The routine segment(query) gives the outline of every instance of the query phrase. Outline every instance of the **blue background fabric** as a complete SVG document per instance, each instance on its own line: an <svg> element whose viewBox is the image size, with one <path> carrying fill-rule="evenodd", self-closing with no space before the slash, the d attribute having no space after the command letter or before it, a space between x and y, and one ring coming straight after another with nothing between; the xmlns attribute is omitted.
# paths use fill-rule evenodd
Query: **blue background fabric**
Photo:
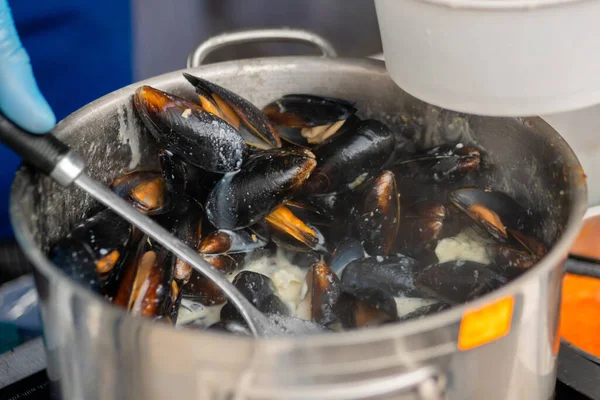
<svg viewBox="0 0 600 400"><path fill-rule="evenodd" d="M30 56L36 78L41 91L60 120L84 105L108 93L132 82L132 28L130 3L126 0L105 0L100 2L84 0L9 0L16 26L24 46ZM0 145L0 240L9 239L12 235L8 213L8 204L11 184L14 174L20 163L18 155Z"/></svg>

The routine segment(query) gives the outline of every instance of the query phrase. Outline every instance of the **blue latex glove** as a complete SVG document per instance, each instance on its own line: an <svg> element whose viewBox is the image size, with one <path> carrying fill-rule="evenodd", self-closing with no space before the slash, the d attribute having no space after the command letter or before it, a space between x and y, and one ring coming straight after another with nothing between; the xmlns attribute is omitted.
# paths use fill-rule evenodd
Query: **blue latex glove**
<svg viewBox="0 0 600 400"><path fill-rule="evenodd" d="M15 123L24 129L34 133L44 133L52 129L56 122L55 116L49 105L40 92L34 77L28 54L22 46L16 30L7 0L0 0L0 111Z"/></svg>

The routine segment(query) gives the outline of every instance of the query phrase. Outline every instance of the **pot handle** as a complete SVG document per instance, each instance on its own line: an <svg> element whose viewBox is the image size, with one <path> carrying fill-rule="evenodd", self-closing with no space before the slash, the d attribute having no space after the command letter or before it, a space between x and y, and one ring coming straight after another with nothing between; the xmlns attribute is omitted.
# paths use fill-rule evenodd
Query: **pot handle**
<svg viewBox="0 0 600 400"><path fill-rule="evenodd" d="M322 52L323 56L330 57L336 57L337 53L330 42L317 34L305 30L286 28L276 28L272 29L261 29L240 31L221 34L210 38L201 44L188 56L187 63L187 68L194 68L200 66L209 54L218 49L232 45L250 43L279 42L293 42L302 43L314 46Z"/></svg>
<svg viewBox="0 0 600 400"><path fill-rule="evenodd" d="M415 370L397 375L363 381L333 385L324 385L320 387L295 387L282 393L276 393L270 390L265 391L252 389L250 393L246 393L247 397L241 396L241 398L284 398L291 400L318 399L323 400L342 400L351 399L355 400L377 398L396 398L399 394L415 393L418 400L445 400L446 379L445 375L441 373L437 367L431 366L425 366Z"/></svg>

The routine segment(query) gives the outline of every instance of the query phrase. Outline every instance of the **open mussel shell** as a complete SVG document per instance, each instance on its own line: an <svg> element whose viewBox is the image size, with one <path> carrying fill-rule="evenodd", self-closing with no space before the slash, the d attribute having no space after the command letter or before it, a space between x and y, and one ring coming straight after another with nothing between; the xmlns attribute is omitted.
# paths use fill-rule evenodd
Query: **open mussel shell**
<svg viewBox="0 0 600 400"><path fill-rule="evenodd" d="M111 185L111 189L118 195L126 200L137 209L144 214L153 215L164 213L168 211L172 205L172 200L165 181L161 173L157 171L152 171L138 170L126 174L114 180Z"/></svg>
<svg viewBox="0 0 600 400"><path fill-rule="evenodd" d="M221 254L225 253L230 254L243 253L247 253L266 246L267 243L255 234L246 230L233 231L223 230L218 230L208 235L202 239L199 250L202 254Z"/></svg>
<svg viewBox="0 0 600 400"><path fill-rule="evenodd" d="M244 139L249 146L264 149L281 147L281 142L276 130L264 113L247 100L236 94L220 86L206 80L184 72L183 75L195 88L200 98L202 108L224 120L237 129L239 133Z"/></svg>
<svg viewBox="0 0 600 400"><path fill-rule="evenodd" d="M361 259L365 257L365 251L360 241L352 237L343 237L338 243L335 249L332 253L329 259L328 264L333 272L338 276L342 276L343 269L352 262Z"/></svg>
<svg viewBox="0 0 600 400"><path fill-rule="evenodd" d="M162 319L169 316L173 309L172 304L174 300L172 293L173 272L172 267L172 254L167 250L159 246L155 247L147 240L143 238L135 252L130 255L124 266L124 275L114 299L115 304L124 308L133 315Z"/></svg>
<svg viewBox="0 0 600 400"><path fill-rule="evenodd" d="M384 124L375 120L365 120L357 124L356 128L338 136L334 139L313 149L317 159L317 167L304 188L304 194L308 196L321 196L334 194L356 188L382 169L395 150L394 136L389 128Z"/></svg>
<svg viewBox="0 0 600 400"><path fill-rule="evenodd" d="M297 217L289 206L280 205L271 212L265 218L266 224L270 232L270 237L273 242L280 247L289 250L301 252L309 252L315 250L325 250L324 244L326 239L317 228Z"/></svg>
<svg viewBox="0 0 600 400"><path fill-rule="evenodd" d="M187 100L147 86L142 86L135 91L134 98L135 109L145 125L157 141L161 147L191 164L195 166L211 172L224 173L239 170L245 157L246 145L236 129L224 120L210 113L203 110L196 104Z"/></svg>
<svg viewBox="0 0 600 400"><path fill-rule="evenodd" d="M501 242L508 242L521 247L538 258L542 257L547 251L545 246L533 236L534 222L528 211L510 196L503 192L477 188L463 188L451 192L449 196L450 201L467 215L495 239Z"/></svg>
<svg viewBox="0 0 600 400"><path fill-rule="evenodd" d="M318 126L292 127L277 125L277 130L284 141L296 146L307 148L309 149L321 144L328 143L336 138L349 132L354 131L361 120L356 115L352 115L348 119L333 121L330 123Z"/></svg>
<svg viewBox="0 0 600 400"><path fill-rule="evenodd" d="M346 120L357 112L354 103L340 99L327 97L303 94L288 94L264 107L263 110L267 117L276 124L289 127L311 127L328 125L338 121Z"/></svg>
<svg viewBox="0 0 600 400"><path fill-rule="evenodd" d="M68 235L53 245L50 251L49 256L53 263L75 280L110 298L114 295L121 277L124 260L133 247L135 242L141 235L137 230L111 210L106 209L94 215L75 227Z"/></svg>
<svg viewBox="0 0 600 400"><path fill-rule="evenodd" d="M389 255L395 243L400 223L400 205L399 196L396 185L395 176L391 171L383 171L366 186L361 198L356 219L359 235L368 254L373 255Z"/></svg>
<svg viewBox="0 0 600 400"><path fill-rule="evenodd" d="M446 144L423 150L404 158L400 158L396 164L401 175L425 182L433 182L437 183L457 181L478 168L481 161L481 154L478 149L458 143L459 144Z"/></svg>
<svg viewBox="0 0 600 400"><path fill-rule="evenodd" d="M423 293L431 297L450 304L457 304L472 300L490 292L496 289L507 282L506 277L498 273L492 268L486 265L471 261L459 260L430 265L418 274L415 280L416 287Z"/></svg>
<svg viewBox="0 0 600 400"><path fill-rule="evenodd" d="M201 274L197 270L192 270L190 279L188 284L183 287L182 294L184 298L192 299L206 306L221 304L226 301L226 297L215 283ZM238 255L232 255L224 254L210 255L203 255L204 260L210 263L216 269L224 274L232 273L239 268L239 264L242 258Z"/></svg>
<svg viewBox="0 0 600 400"><path fill-rule="evenodd" d="M344 328L352 327L355 325L354 316L354 300L343 291L343 286L340 280L330 268L325 264L319 263L309 267L306 277L307 292L299 307L303 306L310 308L310 315L312 320L324 326L330 326L337 324Z"/></svg>
<svg viewBox="0 0 600 400"><path fill-rule="evenodd" d="M234 174L226 174L217 184L210 194L206 204L207 219L218 229L238 230L252 225L260 221L276 207L293 196L305 183L317 164L313 154L307 151L296 151L280 149L272 149L256 153L249 157L242 170Z"/></svg>
<svg viewBox="0 0 600 400"><path fill-rule="evenodd" d="M272 280L267 276L251 271L242 271L235 276L232 283L258 310L268 315L273 314L285 316L289 316L289 309L282 300L278 297L276 288ZM221 321L236 321L245 323L241 315L237 309L233 304L227 303L221 310Z"/></svg>

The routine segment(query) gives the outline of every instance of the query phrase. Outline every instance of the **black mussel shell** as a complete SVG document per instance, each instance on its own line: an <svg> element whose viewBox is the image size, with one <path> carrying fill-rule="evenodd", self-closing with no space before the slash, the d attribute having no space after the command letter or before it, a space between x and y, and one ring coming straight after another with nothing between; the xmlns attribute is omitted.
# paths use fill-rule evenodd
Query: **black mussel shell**
<svg viewBox="0 0 600 400"><path fill-rule="evenodd" d="M471 261L459 260L430 265L417 275L415 282L418 288L422 293L450 304L454 304L461 303L472 300L492 291L506 283L507 279L486 265Z"/></svg>
<svg viewBox="0 0 600 400"><path fill-rule="evenodd" d="M359 234L363 244L368 254L373 255L389 255L395 243L400 223L400 203L394 174L390 171L383 171L380 175L367 184L362 195L360 202L356 219Z"/></svg>
<svg viewBox="0 0 600 400"><path fill-rule="evenodd" d="M166 150L159 151L159 159L161 167L161 171L169 192L174 197L187 194L203 204L210 192L217 182L222 178L223 174L210 172L194 166L188 163Z"/></svg>
<svg viewBox="0 0 600 400"><path fill-rule="evenodd" d="M479 167L481 159L481 154L479 150L473 147L466 146L460 144L446 144L420 151L407 158L399 159L397 164L401 171L401 175L426 182L433 182L437 183L457 181Z"/></svg>
<svg viewBox="0 0 600 400"><path fill-rule="evenodd" d="M407 314L405 314L399 317L399 321L405 321L420 318L440 312L451 308L450 304L444 302L436 303L420 307L413 311Z"/></svg>
<svg viewBox="0 0 600 400"><path fill-rule="evenodd" d="M250 231L246 230L233 231L223 230L218 230L208 235L202 239L199 249L200 252L204 254L221 254L225 253L229 254L244 253L250 252L256 249L264 247L267 243L258 236Z"/></svg>
<svg viewBox="0 0 600 400"><path fill-rule="evenodd" d="M340 135L334 139L314 148L314 152L317 158L317 167L304 188L304 194L310 196L318 196L329 195L356 188L380 170L390 158L394 151L395 142L394 136L389 128L381 122L374 120L365 120L360 122L354 130Z"/></svg>
<svg viewBox="0 0 600 400"><path fill-rule="evenodd" d="M354 294L358 290L379 290L394 296L400 296L402 295L411 297L420 295L420 291L415 287L415 279L424 266L416 260L406 256L399 255L384 257L379 256L363 258L352 262L344 268L341 278L347 292Z"/></svg>
<svg viewBox="0 0 600 400"><path fill-rule="evenodd" d="M183 287L183 297L191 299L207 306L225 303L226 299L224 294L213 281L205 277L196 270L192 270L191 277L188 284ZM232 273L239 268L239 262L242 260L236 255L219 254L215 255L203 255L203 258L215 268L224 274Z"/></svg>
<svg viewBox="0 0 600 400"><path fill-rule="evenodd" d="M172 304L173 300L172 291L173 272L172 255L169 251L161 247L153 247L145 235L140 242L137 250L129 256L124 265L125 271L114 299L114 304L125 308L130 314L154 318L166 318L173 309Z"/></svg>
<svg viewBox="0 0 600 400"><path fill-rule="evenodd" d="M400 224L402 228L399 232L397 246L398 244L398 250L414 257L418 255L422 255L424 251L433 251L438 239L440 239L447 226L446 221L449 213L447 207L443 204L435 202L423 202L403 207L403 213Z"/></svg>
<svg viewBox="0 0 600 400"><path fill-rule="evenodd" d="M245 157L246 144L235 128L221 118L203 110L196 104L187 100L147 86L142 86L134 94L134 104L137 112L144 124L159 143L164 149L176 155L186 162L210 172L223 173L239 170Z"/></svg>
<svg viewBox="0 0 600 400"><path fill-rule="evenodd" d="M365 256L365 251L360 241L352 237L344 237L339 241L328 262L331 269L337 276L341 276L345 267L355 260L363 259Z"/></svg>
<svg viewBox="0 0 600 400"><path fill-rule="evenodd" d="M450 192L449 199L458 209L462 211L494 238L502 242L509 241L521 246L535 256L540 257L546 253L545 246L530 234L524 232L532 232L535 225L533 219L527 210L511 197L505 193L488 189L472 188L464 188Z"/></svg>
<svg viewBox="0 0 600 400"><path fill-rule="evenodd" d="M232 283L258 310L266 314L273 314L289 316L289 309L277 295L275 285L269 277L252 271L242 271L235 276ZM232 303L228 303L221 309L221 320L226 321L234 321L244 322L242 316Z"/></svg>
<svg viewBox="0 0 600 400"><path fill-rule="evenodd" d="M224 119L237 129L249 146L256 147L262 149L281 147L281 142L276 130L264 113L247 100L236 94L220 86L198 77L185 73L182 74L195 88L199 96L204 109Z"/></svg>
<svg viewBox="0 0 600 400"><path fill-rule="evenodd" d="M265 219L270 235L271 240L278 246L285 249L300 252L309 252L314 250L323 251L325 250L324 244L325 240L322 234L317 228L297 217L288 206L280 205L267 215Z"/></svg>
<svg viewBox="0 0 600 400"><path fill-rule="evenodd" d="M316 161L311 153L307 151L292 151L280 149L270 149L252 155L244 165L242 170L234 174L226 174L217 184L210 194L206 204L207 217L212 224L219 229L236 230L250 226L260 221L276 207L293 196L304 184L316 166Z"/></svg>
<svg viewBox="0 0 600 400"><path fill-rule="evenodd" d="M517 249L507 245L498 244L496 245L490 245L486 247L486 251L489 256L495 265L504 268L516 268L524 271L532 267L536 263L538 259L529 252Z"/></svg>
<svg viewBox="0 0 600 400"><path fill-rule="evenodd" d="M334 98L303 94L288 94L264 107L263 110L269 119L278 125L289 127L311 127L329 125L339 121L344 121L356 113L356 109L353 103L345 100Z"/></svg>
<svg viewBox="0 0 600 400"><path fill-rule="evenodd" d="M319 126L309 127L289 127L278 125L277 130L284 141L292 145L310 149L310 148L327 143L344 134L353 132L361 120L354 115L345 120L340 120L332 123Z"/></svg>
<svg viewBox="0 0 600 400"><path fill-rule="evenodd" d="M114 180L111 185L111 189L118 195L126 200L142 213L150 215L157 215L168 211L172 205L173 200L168 192L166 183L160 172L154 171L138 170L126 174Z"/></svg>
<svg viewBox="0 0 600 400"><path fill-rule="evenodd" d="M95 291L102 293L111 298L116 290L122 275L123 263L127 255L131 251L140 235L130 224L111 210L105 209L76 226L68 235L53 245L49 254L50 260L74 280L81 283Z"/></svg>
<svg viewBox="0 0 600 400"><path fill-rule="evenodd" d="M363 288L353 290L351 295L354 300L354 318L355 326L359 328L367 326L376 326L384 323L398 321L398 314L396 302L394 298L390 293L374 288Z"/></svg>
<svg viewBox="0 0 600 400"><path fill-rule="evenodd" d="M307 289L306 300L310 301L311 316L312 320L324 326L330 326L337 323L346 328L354 326L354 302L351 297L344 293L342 283L332 270L325 264L319 263L312 266L308 271L306 277Z"/></svg>

